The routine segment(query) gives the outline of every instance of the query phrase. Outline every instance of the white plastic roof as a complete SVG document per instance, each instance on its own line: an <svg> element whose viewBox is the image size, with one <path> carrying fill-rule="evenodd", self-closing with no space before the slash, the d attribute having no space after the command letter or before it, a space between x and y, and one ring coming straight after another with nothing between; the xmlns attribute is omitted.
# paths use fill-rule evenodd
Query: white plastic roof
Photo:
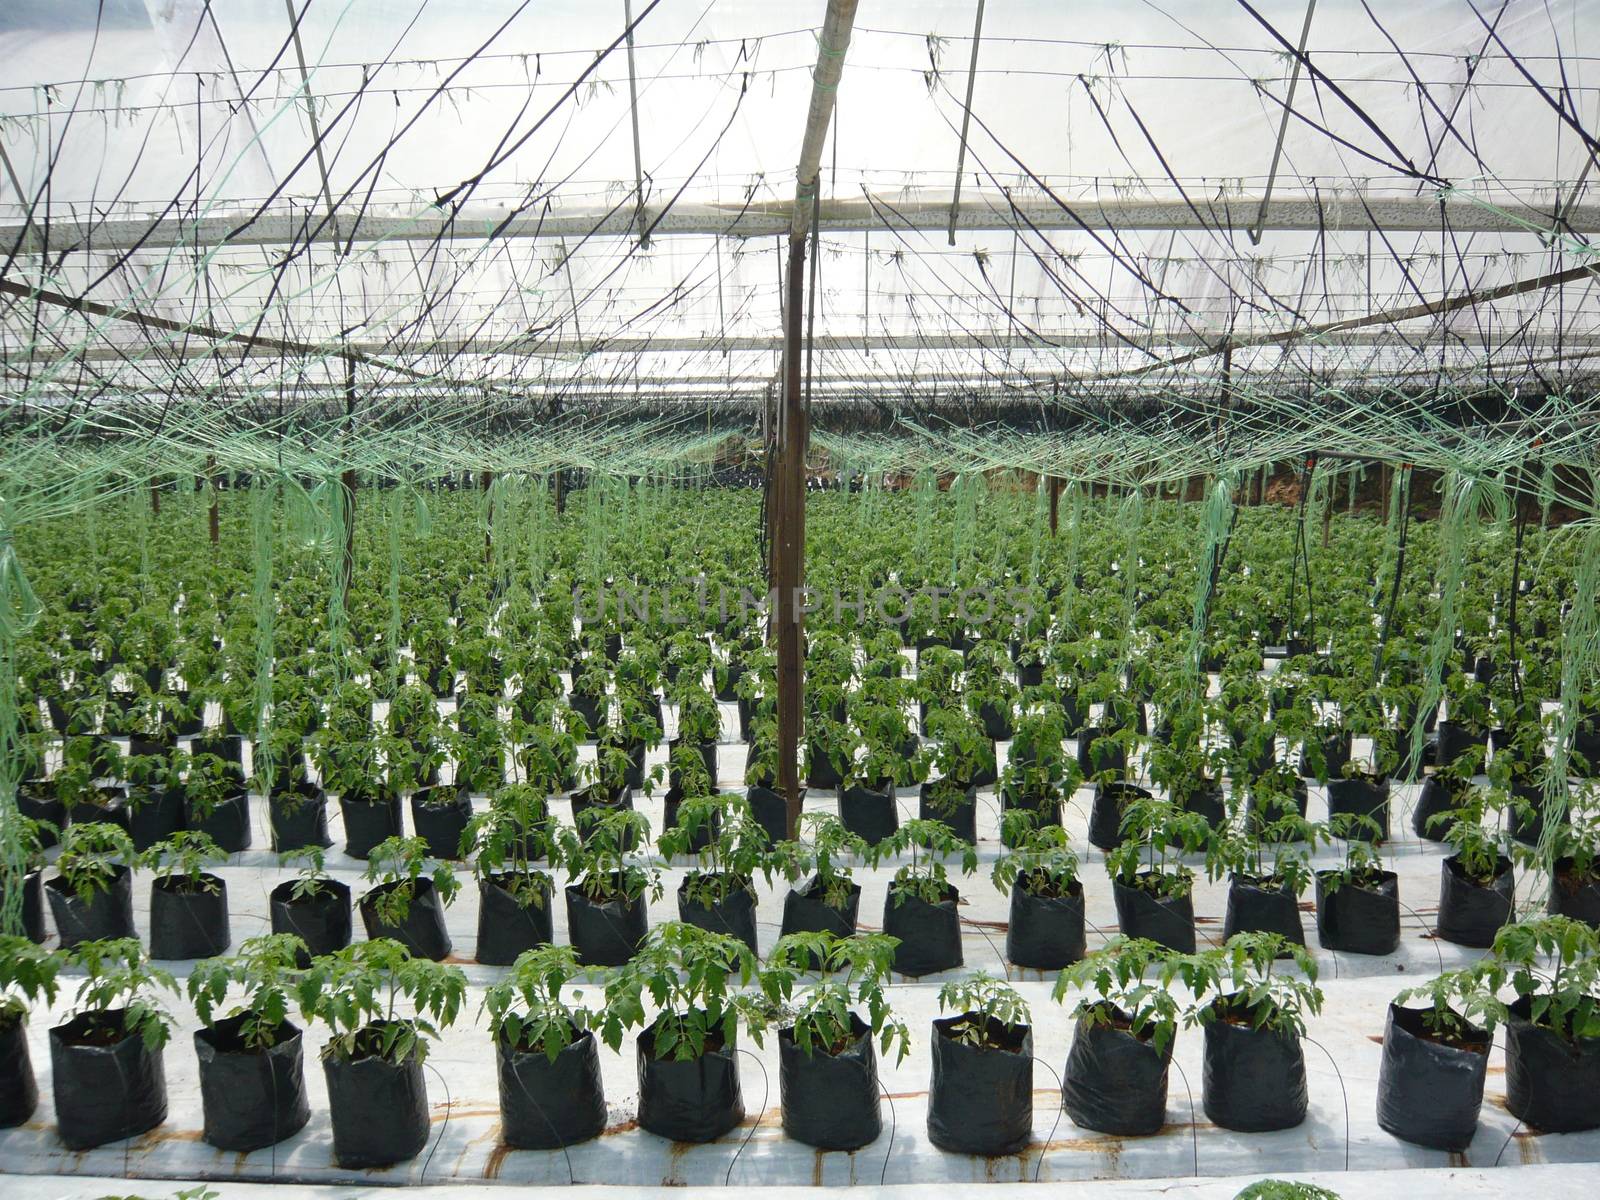
<svg viewBox="0 0 1600 1200"><path fill-rule="evenodd" d="M363 388L496 382L538 394L587 388L700 402L761 391L776 372L781 248L825 0L634 0L636 111L631 96L621 0L16 0L0 8L0 132L9 168L0 188L6 282L110 306L90 316L13 293L0 327L10 392L38 398L58 389L260 390L338 387L345 345L361 352ZM815 321L818 395L1018 388L1057 394L1195 352L1511 284L1595 263L1587 238L1599 230L1600 4L1589 0L1320 1L1315 8L1259 245L1248 236L1269 181L1306 0L988 0L983 17L956 245L946 239L977 0L861 0L823 164L821 259ZM1396 381L1573 376L1600 354L1592 274L1396 326L1379 323L1231 353L1233 377L1293 387L1314 376ZM1223 369L1216 354L1144 377L1164 385L1205 384ZM196 327L289 341L241 355ZM130 309L184 327L159 331L119 319ZM634 182L634 111L644 202Z"/></svg>

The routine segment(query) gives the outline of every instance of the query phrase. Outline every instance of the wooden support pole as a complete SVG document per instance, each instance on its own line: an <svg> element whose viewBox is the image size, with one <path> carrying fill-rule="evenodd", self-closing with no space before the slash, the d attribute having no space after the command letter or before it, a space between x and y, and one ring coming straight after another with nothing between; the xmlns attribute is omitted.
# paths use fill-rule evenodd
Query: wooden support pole
<svg viewBox="0 0 1600 1200"><path fill-rule="evenodd" d="M159 516L160 512L160 486L158 478L151 478L149 486L152 515Z"/></svg>
<svg viewBox="0 0 1600 1200"><path fill-rule="evenodd" d="M1059 515L1059 502L1062 485L1062 481L1059 477L1051 476L1048 479L1049 505L1049 525L1051 537L1055 537L1058 533Z"/></svg>

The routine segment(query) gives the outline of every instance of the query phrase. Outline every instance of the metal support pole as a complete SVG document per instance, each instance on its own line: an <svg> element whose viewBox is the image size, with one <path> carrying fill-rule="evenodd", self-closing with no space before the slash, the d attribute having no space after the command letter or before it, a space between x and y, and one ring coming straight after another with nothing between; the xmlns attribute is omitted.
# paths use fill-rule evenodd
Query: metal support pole
<svg viewBox="0 0 1600 1200"><path fill-rule="evenodd" d="M1316 0L1308 0L1307 8L1299 44L1299 50L1294 63L1265 189L1255 220L1247 233L1252 246L1259 244L1263 227L1266 220L1287 128L1301 71Z"/></svg>
<svg viewBox="0 0 1600 1200"><path fill-rule="evenodd" d="M773 627L777 648L778 783L786 804L786 836L795 837L801 808L798 766L804 707L802 589L804 585L805 479L808 432L802 385L806 244L817 201L821 160L858 0L829 0L819 44L812 94L797 172L796 196L789 229L788 270L784 283L784 337L782 384L771 489L772 553L772 584L776 600Z"/></svg>
<svg viewBox="0 0 1600 1200"><path fill-rule="evenodd" d="M969 68L969 74L964 105L954 189L947 232L948 245L955 246L955 231L959 208L961 187L974 92L975 75L978 58L985 5L985 0L978 0L977 5Z"/></svg>
<svg viewBox="0 0 1600 1200"><path fill-rule="evenodd" d="M648 246L649 242L642 177L642 163L634 46L634 23L631 10L631 0L624 0L626 28L626 54L629 83L630 111L636 183L636 218L640 247Z"/></svg>

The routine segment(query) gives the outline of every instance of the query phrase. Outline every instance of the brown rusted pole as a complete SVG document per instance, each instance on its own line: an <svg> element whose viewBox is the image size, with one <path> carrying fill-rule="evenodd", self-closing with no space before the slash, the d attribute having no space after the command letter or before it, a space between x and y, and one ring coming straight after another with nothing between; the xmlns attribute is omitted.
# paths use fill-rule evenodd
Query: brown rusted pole
<svg viewBox="0 0 1600 1200"><path fill-rule="evenodd" d="M489 470L484 470L480 472L479 482L480 490L485 493L487 506L484 545L485 561L486 565L492 564L493 554L493 539L492 535L494 516L492 501L487 498L494 479L494 473Z"/></svg>
<svg viewBox="0 0 1600 1200"><path fill-rule="evenodd" d="M156 478L152 478L149 485L151 506L152 514L156 516L160 515L160 503L159 480Z"/></svg>
<svg viewBox="0 0 1600 1200"><path fill-rule="evenodd" d="M215 477L216 455L210 455L207 460L206 483L210 491L210 502L208 512L208 524L209 540L213 546L218 546L220 538L219 496Z"/></svg>
<svg viewBox="0 0 1600 1200"><path fill-rule="evenodd" d="M1049 505L1049 526L1051 537L1057 536L1058 531L1059 503L1062 481L1059 477L1051 476L1048 479Z"/></svg>

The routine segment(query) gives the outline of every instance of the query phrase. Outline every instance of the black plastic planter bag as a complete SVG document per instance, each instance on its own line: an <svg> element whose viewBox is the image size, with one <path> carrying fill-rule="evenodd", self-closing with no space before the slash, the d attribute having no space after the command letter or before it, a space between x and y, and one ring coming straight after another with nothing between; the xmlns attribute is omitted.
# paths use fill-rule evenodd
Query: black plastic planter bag
<svg viewBox="0 0 1600 1200"><path fill-rule="evenodd" d="M225 886L219 878L209 874L201 877L217 890L182 891L170 886L176 879L153 881L151 891L150 930L150 955L153 959L168 960L200 959L218 956L225 952L231 940L228 904Z"/></svg>
<svg viewBox="0 0 1600 1200"><path fill-rule="evenodd" d="M1226 906L1223 933L1224 941L1240 932L1263 932L1279 934L1288 942L1304 946L1305 938L1296 894L1283 887L1263 887L1257 882L1236 874L1231 877Z"/></svg>
<svg viewBox="0 0 1600 1200"><path fill-rule="evenodd" d="M774 844L785 840L787 836L787 807L781 794L773 789L753 784L747 790L746 795L754 818Z"/></svg>
<svg viewBox="0 0 1600 1200"><path fill-rule="evenodd" d="M966 788L957 793L941 793L937 784L923 783L919 789L919 818L943 822L958 837L968 842L977 842L976 826L977 790L975 786ZM954 803L945 803L946 798Z"/></svg>
<svg viewBox="0 0 1600 1200"><path fill-rule="evenodd" d="M64 879L57 877L46 881L45 889L62 948L70 948L82 942L118 938L138 938L132 910L132 873L126 866L116 866L108 891L96 891L87 903L66 888Z"/></svg>
<svg viewBox="0 0 1600 1200"><path fill-rule="evenodd" d="M378 884L365 894L358 903L368 939L390 938L400 943L414 956L440 962L452 952L452 942L445 925L443 906L431 879L418 878L405 921L392 925L383 920L376 910L376 899L402 885L395 883Z"/></svg>
<svg viewBox="0 0 1600 1200"><path fill-rule="evenodd" d="M596 1041L592 1032L582 1031L551 1061L542 1050L528 1051L510 1048L502 1041L497 1042L497 1071L503 1142L513 1148L528 1150L552 1150L598 1137L606 1128L607 1114Z"/></svg>
<svg viewBox="0 0 1600 1200"><path fill-rule="evenodd" d="M66 805L55 796L55 783L45 780L31 780L18 785L15 800L19 814L33 820L47 822L59 829L65 829L68 823ZM59 838L48 830L40 830L41 848L49 848L58 844Z"/></svg>
<svg viewBox="0 0 1600 1200"><path fill-rule="evenodd" d="M412 794L410 801L412 820L415 834L426 842L429 856L449 860L460 858L460 839L473 814L470 794L435 787L422 789Z"/></svg>
<svg viewBox="0 0 1600 1200"><path fill-rule="evenodd" d="M891 886L885 900L883 932L900 940L893 954L892 970L915 978L961 966L963 961L958 908L958 892L954 886L946 885L944 898L932 905L918 897L898 892Z"/></svg>
<svg viewBox="0 0 1600 1200"><path fill-rule="evenodd" d="M0 1129L17 1127L27 1121L34 1113L38 1100L37 1084L31 1063L25 1023L19 1016L0 1023Z"/></svg>
<svg viewBox="0 0 1600 1200"><path fill-rule="evenodd" d="M1126 766L1126 749L1111 739L1112 731L1098 726L1086 726L1080 730L1077 736L1076 758L1084 777L1088 780L1103 771L1123 771ZM1096 754L1093 744L1103 738L1107 745Z"/></svg>
<svg viewBox="0 0 1600 1200"><path fill-rule="evenodd" d="M176 789L157 788L143 790L129 804L129 832L137 850L145 851L184 828L185 816L184 796Z"/></svg>
<svg viewBox="0 0 1600 1200"><path fill-rule="evenodd" d="M332 843L328 833L326 797L313 785L305 784L297 788L280 790L269 797L268 805L271 842L274 852L281 853L307 846L329 847Z"/></svg>
<svg viewBox="0 0 1600 1200"><path fill-rule="evenodd" d="M1017 879L1012 888L1005 952L1007 960L1017 966L1045 970L1059 969L1082 958L1086 948L1084 896L1081 884L1075 879L1069 886L1067 895L1059 897L1043 896L1028 892L1023 885L1027 877Z"/></svg>
<svg viewBox="0 0 1600 1200"><path fill-rule="evenodd" d="M800 1049L790 1028L780 1029L778 1037L782 1123L785 1135L808 1146L831 1151L856 1150L876 1140L881 1132L880 1092L876 1075L876 1056L870 1033L863 1020L851 1013L852 1040L836 1055L815 1044L809 1056Z"/></svg>
<svg viewBox="0 0 1600 1200"><path fill-rule="evenodd" d="M874 844L894 834L898 828L898 809L893 786L884 791L858 787L844 788L840 793L838 802L841 821L850 832L855 833L870 844Z"/></svg>
<svg viewBox="0 0 1600 1200"><path fill-rule="evenodd" d="M569 940L584 965L619 966L629 961L645 937L648 927L647 904L644 895L633 901L618 899L594 901L584 894L577 884L566 887Z"/></svg>
<svg viewBox="0 0 1600 1200"><path fill-rule="evenodd" d="M1440 720L1437 724L1437 739L1436 762L1439 767L1449 766L1463 753L1475 746L1484 747L1487 743L1487 735L1483 733L1473 733L1468 731L1465 726L1451 720Z"/></svg>
<svg viewBox="0 0 1600 1200"><path fill-rule="evenodd" d="M1017 794L1008 787L1003 787L1000 793L1002 817L1002 836L1004 844L1010 849L1011 843L1004 840L1003 814L1012 811L1025 811L1033 814L1036 829L1062 825L1062 800L1058 793L1048 790L1035 795Z"/></svg>
<svg viewBox="0 0 1600 1200"><path fill-rule="evenodd" d="M1330 892L1327 886L1327 872L1318 872L1316 879L1317 928L1319 944L1330 951L1380 956L1394 953L1400 941L1400 909L1398 895L1398 877L1394 872L1384 871L1376 885L1345 883Z"/></svg>
<svg viewBox="0 0 1600 1200"><path fill-rule="evenodd" d="M373 1056L346 1062L336 1057L323 1057L333 1141L333 1156L340 1168L353 1169L385 1166L415 1158L426 1145L430 1134L429 1105L421 1059L414 1053L398 1065Z"/></svg>
<svg viewBox="0 0 1600 1200"><path fill-rule="evenodd" d="M815 877L811 877L785 895L780 936L798 932L827 932L839 937L849 937L855 934L857 927L861 887L853 882L850 886L848 897L842 908L832 908L825 902L820 881Z"/></svg>
<svg viewBox="0 0 1600 1200"><path fill-rule="evenodd" d="M1434 818L1453 812L1460 807L1464 797L1453 793L1444 779L1436 775L1430 775L1424 779L1412 812L1412 828L1418 838L1434 842L1442 842L1448 827L1448 820L1435 821Z"/></svg>
<svg viewBox="0 0 1600 1200"><path fill-rule="evenodd" d="M192 804L186 804L185 824L188 829L200 831L211 837L224 852L232 854L251 848L252 836L248 793L241 789L219 801L209 814L202 816L196 812Z"/></svg>
<svg viewBox="0 0 1600 1200"><path fill-rule="evenodd" d="M1376 840L1388 840L1390 830L1390 785L1387 779L1377 782L1361 777L1332 779L1327 785L1327 793L1330 821L1344 815L1368 818L1374 822L1380 832ZM1359 836L1365 837L1371 832L1367 830Z"/></svg>
<svg viewBox="0 0 1600 1200"><path fill-rule="evenodd" d="M1510 861L1502 856L1495 879L1489 885L1481 885L1468 878L1462 871L1454 855L1442 860L1440 897L1435 934L1446 940L1467 947L1486 948L1490 946L1498 929L1512 920L1514 904L1514 879Z"/></svg>
<svg viewBox="0 0 1600 1200"><path fill-rule="evenodd" d="M1471 1030L1470 1045L1449 1044L1426 1035L1422 1010L1390 1004L1384 1038L1377 1092L1377 1119L1381 1128L1404 1141L1442 1151L1465 1151L1475 1136L1482 1101L1491 1037L1481 1030Z"/></svg>
<svg viewBox="0 0 1600 1200"><path fill-rule="evenodd" d="M1542 1133L1571 1133L1600 1127L1600 1038L1582 1038L1575 1044L1530 1021L1530 997L1521 997L1511 1005L1506 1027L1506 1107L1511 1114Z"/></svg>
<svg viewBox="0 0 1600 1200"><path fill-rule="evenodd" d="M352 931L351 892L347 884L333 880L323 881L320 893L297 901L291 896L297 881L287 880L274 888L270 894L271 932L297 935L306 944L308 956L325 955L350 944Z"/></svg>
<svg viewBox="0 0 1600 1200"><path fill-rule="evenodd" d="M346 840L344 849L351 857L365 859L376 846L390 837L402 834L401 802L398 796L374 800L365 800L346 796L339 799Z"/></svg>
<svg viewBox="0 0 1600 1200"><path fill-rule="evenodd" d="M46 940L47 933L44 916L43 870L36 870L24 875L22 890L22 926L24 935L34 943L41 944Z"/></svg>
<svg viewBox="0 0 1600 1200"><path fill-rule="evenodd" d="M1192 893L1179 897L1159 897L1143 888L1127 886L1113 879L1113 893L1121 933L1129 937L1143 937L1181 953L1194 953L1196 944Z"/></svg>
<svg viewBox="0 0 1600 1200"><path fill-rule="evenodd" d="M1079 1017L1063 1072L1062 1101L1068 1116L1080 1127L1117 1136L1144 1136L1158 1133L1165 1123L1171 1048L1160 1054L1151 1043L1125 1029Z"/></svg>
<svg viewBox="0 0 1600 1200"><path fill-rule="evenodd" d="M1136 785L1114 781L1096 784L1089 818L1088 839L1092 845L1103 850L1112 849L1121 842L1121 825L1125 809L1136 800L1150 798L1149 791Z"/></svg>
<svg viewBox="0 0 1600 1200"><path fill-rule="evenodd" d="M572 793L571 800L574 824L582 841L587 843L598 820L610 812L618 810L632 811L635 807L632 786L621 789L612 800L605 800L597 796L595 788L585 789ZM629 830L624 834L622 849L630 853L638 848L639 838L637 831Z"/></svg>
<svg viewBox="0 0 1600 1200"><path fill-rule="evenodd" d="M239 1035L244 1015L219 1021L214 1028L197 1030L194 1035L203 1110L203 1141L219 1149L245 1153L278 1143L301 1129L310 1118L304 1078L302 1032L290 1022L282 1023L278 1042L264 1050L248 1050Z"/></svg>
<svg viewBox="0 0 1600 1200"><path fill-rule="evenodd" d="M167 1100L162 1053L149 1051L141 1037L124 1033L110 1045L79 1045L84 1035L110 1027L122 1032L125 1013L120 1009L99 1013L83 1014L49 1032L58 1135L69 1150L80 1151L147 1132L167 1119Z"/></svg>
<svg viewBox="0 0 1600 1200"><path fill-rule="evenodd" d="M687 879L679 887L677 899L680 920L703 929L733 937L743 942L753 951L757 950L757 934L756 917L757 897L748 887L736 885L723 900L708 906L689 900L685 894Z"/></svg>
<svg viewBox="0 0 1600 1200"><path fill-rule="evenodd" d="M500 876L480 877L478 882L479 902L476 961L488 965L509 966L525 951L553 941L552 890L547 884L541 884L542 898L539 903L519 904L515 896L502 885Z"/></svg>
<svg viewBox="0 0 1600 1200"><path fill-rule="evenodd" d="M840 765L835 762L830 755L814 749L810 761L810 768L807 774L806 782L810 787L825 790L837 789L842 782L842 773Z"/></svg>
<svg viewBox="0 0 1600 1200"><path fill-rule="evenodd" d="M1600 878L1594 875L1580 876L1575 872L1571 858L1563 858L1556 861L1551 883L1548 911L1553 914L1564 915L1594 927L1600 927Z"/></svg>
<svg viewBox="0 0 1600 1200"><path fill-rule="evenodd" d="M1204 1113L1216 1126L1240 1132L1260 1132L1291 1128L1303 1123L1309 1103L1303 1051L1298 1036L1231 1022L1218 1013L1205 1025L1202 1092Z"/></svg>
<svg viewBox="0 0 1600 1200"><path fill-rule="evenodd" d="M684 1061L657 1058L654 1053L654 1031L651 1027L640 1034L635 1045L639 1090L638 1124L642 1129L673 1141L699 1143L712 1142L738 1126L745 1114L734 1047L709 1047L697 1058Z"/></svg>
<svg viewBox="0 0 1600 1200"><path fill-rule="evenodd" d="M1032 1137L1033 1046L1030 1026L1005 1027L986 1017L990 1040L1000 1041L1004 1047L967 1045L952 1038L949 1031L959 1023L972 1019L972 1013L934 1021L931 1048L932 1071L927 1124L929 1140L938 1147L952 1152L993 1157L1014 1154L1026 1146Z"/></svg>

